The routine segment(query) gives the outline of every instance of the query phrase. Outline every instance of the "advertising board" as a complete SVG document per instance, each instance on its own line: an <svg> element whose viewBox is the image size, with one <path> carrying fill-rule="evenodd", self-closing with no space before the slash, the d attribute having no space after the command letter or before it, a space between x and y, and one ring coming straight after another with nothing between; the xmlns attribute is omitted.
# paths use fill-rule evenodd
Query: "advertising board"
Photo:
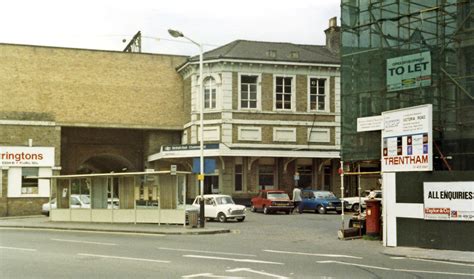
<svg viewBox="0 0 474 279"><path fill-rule="evenodd" d="M432 171L432 104L425 105L383 112L382 116L384 120L384 128L382 131L382 155L381 164L383 172L423 171Z"/></svg>
<svg viewBox="0 0 474 279"><path fill-rule="evenodd" d="M386 74L387 78L387 91L396 91L427 86L431 85L431 56L429 51L410 55L387 59L387 70Z"/></svg>
<svg viewBox="0 0 474 279"><path fill-rule="evenodd" d="M474 181L469 181L465 182L424 182L424 219L431 220L474 221Z"/></svg>
<svg viewBox="0 0 474 279"><path fill-rule="evenodd" d="M54 155L55 157L54 147L39 147L17 146L0 146L0 166L23 167L54 167Z"/></svg>

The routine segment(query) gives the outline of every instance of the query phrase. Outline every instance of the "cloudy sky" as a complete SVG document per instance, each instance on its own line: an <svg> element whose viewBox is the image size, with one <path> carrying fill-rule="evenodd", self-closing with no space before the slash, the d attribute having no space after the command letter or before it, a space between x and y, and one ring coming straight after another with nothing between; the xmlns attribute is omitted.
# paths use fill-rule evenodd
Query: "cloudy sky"
<svg viewBox="0 0 474 279"><path fill-rule="evenodd" d="M39 45L121 51L137 31L142 31L142 52L194 55L198 53L197 48L181 39L172 38L166 31L170 28L179 30L189 37L205 46L205 51L238 39L285 42L320 45L325 43L324 31L328 26L329 18L337 16L339 25L340 9L340 0L159 0L82 0L78 1L54 0L4 0L0 9L0 43ZM123 39L128 40L124 44Z"/></svg>

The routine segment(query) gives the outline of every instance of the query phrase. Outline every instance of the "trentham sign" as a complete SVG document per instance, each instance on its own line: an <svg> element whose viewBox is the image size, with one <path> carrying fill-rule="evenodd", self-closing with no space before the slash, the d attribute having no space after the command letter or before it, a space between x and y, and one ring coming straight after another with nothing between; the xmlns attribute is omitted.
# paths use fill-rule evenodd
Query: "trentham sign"
<svg viewBox="0 0 474 279"><path fill-rule="evenodd" d="M384 128L382 131L382 149L381 164L383 172L425 171L432 171L432 104L425 105L383 112L382 114L384 121Z"/></svg>

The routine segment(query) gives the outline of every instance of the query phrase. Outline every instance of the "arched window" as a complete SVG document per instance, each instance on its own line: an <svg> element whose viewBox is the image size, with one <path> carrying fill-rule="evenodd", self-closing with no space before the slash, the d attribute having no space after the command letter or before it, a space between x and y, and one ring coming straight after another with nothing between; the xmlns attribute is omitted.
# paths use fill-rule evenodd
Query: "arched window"
<svg viewBox="0 0 474 279"><path fill-rule="evenodd" d="M213 77L210 77L206 78L203 85L204 85L204 108L207 109L215 109L216 107L216 82Z"/></svg>

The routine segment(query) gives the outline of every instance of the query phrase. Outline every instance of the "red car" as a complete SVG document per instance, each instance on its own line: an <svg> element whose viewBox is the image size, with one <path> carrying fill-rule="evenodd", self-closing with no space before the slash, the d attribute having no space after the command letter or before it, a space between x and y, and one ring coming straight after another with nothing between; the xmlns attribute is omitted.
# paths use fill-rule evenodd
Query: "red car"
<svg viewBox="0 0 474 279"><path fill-rule="evenodd" d="M256 212L257 210L261 211L265 214L281 211L286 212L286 214L290 214L293 209L293 203L286 192L281 190L261 190L258 196L251 199L251 211Z"/></svg>

